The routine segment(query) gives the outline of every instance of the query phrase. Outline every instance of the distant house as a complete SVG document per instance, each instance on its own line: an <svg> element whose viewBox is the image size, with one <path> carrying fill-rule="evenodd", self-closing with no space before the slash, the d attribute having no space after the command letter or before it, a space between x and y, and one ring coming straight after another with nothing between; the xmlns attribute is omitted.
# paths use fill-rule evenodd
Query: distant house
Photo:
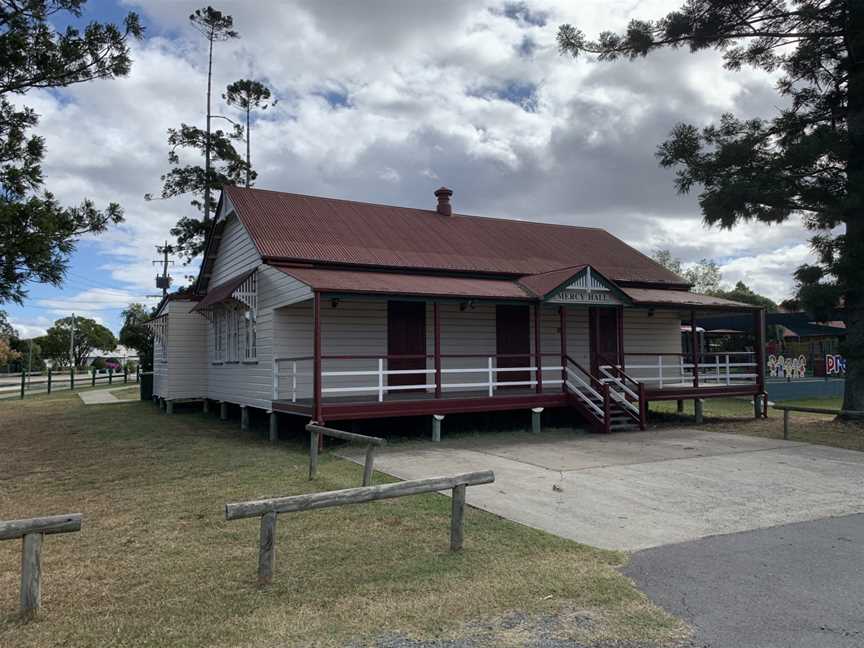
<svg viewBox="0 0 864 648"><path fill-rule="evenodd" d="M450 189L438 189L435 209L413 209L237 187L224 188L193 295L174 295L163 301L151 325L156 335L154 395L165 400L207 399L271 412L296 415L321 422L367 418L542 408L574 408L597 431L644 425L648 400L733 396L761 397L764 391L762 349L736 355L682 354L681 323L711 312L745 312L761 332L764 313L753 306L693 293L682 279L602 229L452 214Z"/></svg>

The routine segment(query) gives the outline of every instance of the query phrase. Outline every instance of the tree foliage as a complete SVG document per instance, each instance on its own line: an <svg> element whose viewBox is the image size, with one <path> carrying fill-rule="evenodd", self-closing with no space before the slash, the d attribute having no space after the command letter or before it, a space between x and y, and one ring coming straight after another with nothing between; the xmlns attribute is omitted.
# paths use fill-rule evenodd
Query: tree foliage
<svg viewBox="0 0 864 648"><path fill-rule="evenodd" d="M110 352L117 348L117 339L109 329L88 318L79 316L74 318L74 338L72 350L75 366L79 367L83 365L84 361L95 350ZM42 348L44 356L51 359L60 366L69 366L70 338L72 334L73 317L69 317L56 320L43 337L36 340Z"/></svg>
<svg viewBox="0 0 864 648"><path fill-rule="evenodd" d="M684 269L681 261L673 256L668 249L657 249L652 258L666 268L684 278L694 291L701 294L713 294L720 290L720 285L722 274L716 262L704 258L690 268Z"/></svg>
<svg viewBox="0 0 864 648"><path fill-rule="evenodd" d="M148 309L144 304L134 303L122 312L123 325L120 331L119 340L121 344L138 352L140 364L144 370L151 370L153 365L153 334L145 324L153 315L152 309Z"/></svg>
<svg viewBox="0 0 864 648"><path fill-rule="evenodd" d="M82 234L101 232L110 224L123 220L119 205L111 204L102 212L86 199L78 207L63 207L49 191L43 191L44 180L41 165L45 150L44 139L29 132L38 125L38 115L30 108L9 99L13 95L22 95L32 88L56 88L96 79L107 79L126 75L131 67L128 39L141 37L143 30L135 13L127 14L122 28L115 25L91 22L82 30L69 26L61 33L52 26L51 19L60 12L80 17L86 0L21 0L0 3L0 125L0 303L11 300L20 303L26 294L25 286L30 280L60 285L69 257Z"/></svg>
<svg viewBox="0 0 864 648"><path fill-rule="evenodd" d="M277 104L278 100L271 101L271 92L264 84L258 81L247 79L242 79L228 85L223 98L229 106L236 106L243 112L245 119L246 153L245 187L250 187L252 178L251 157L251 112L256 109L265 110L272 105Z"/></svg>
<svg viewBox="0 0 864 648"><path fill-rule="evenodd" d="M0 366L7 366L14 362L18 361L21 357L20 353L12 349L8 339L0 337Z"/></svg>
<svg viewBox="0 0 864 648"><path fill-rule="evenodd" d="M173 168L161 177L162 183L161 198L166 199L187 194L192 196L190 204L200 212L215 210L216 202L214 196L224 185L237 184L243 181L247 168L243 158L234 147L233 142L243 139L243 129L237 125L229 132L217 130L208 136L205 130L182 123L179 129L168 129L169 163ZM208 222L207 218L184 216L170 232L178 240L174 250L190 260L202 252ZM209 139L210 160L209 174L204 166L189 162L180 154L185 151L204 157ZM153 199L148 193L144 198Z"/></svg>
<svg viewBox="0 0 864 648"><path fill-rule="evenodd" d="M853 0L687 0L683 7L657 20L633 20L623 33L603 32L595 42L573 25L561 25L557 38L562 51L572 54L595 53L600 60L637 59L663 47L687 47L692 52L709 49L722 51L726 69L737 70L746 65L780 74L776 89L784 100L774 117L721 115L718 123L701 128L691 124L678 124L658 150L660 165L675 169L677 189L684 194L698 187L700 204L705 221L728 229L743 221L781 222L796 214L813 233L812 243L819 262L798 270L799 300L810 311L843 305L848 331L842 350L848 361L844 409L864 410L864 3Z"/></svg>
<svg viewBox="0 0 864 648"><path fill-rule="evenodd" d="M14 328L9 322L6 314L4 311L0 311L0 338L8 340L18 337L17 331Z"/></svg>

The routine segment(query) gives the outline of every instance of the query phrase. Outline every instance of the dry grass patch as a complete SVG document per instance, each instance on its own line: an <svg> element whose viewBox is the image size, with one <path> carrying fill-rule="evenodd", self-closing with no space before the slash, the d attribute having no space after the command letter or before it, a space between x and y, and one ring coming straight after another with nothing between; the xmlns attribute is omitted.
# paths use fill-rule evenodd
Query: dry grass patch
<svg viewBox="0 0 864 648"><path fill-rule="evenodd" d="M706 399L704 406L704 422L699 427L707 430L769 438L783 438L783 412L769 408L769 417L765 419L753 419L753 402L739 399ZM830 415L790 412L789 440L825 445L854 450L864 451L864 424L860 421L841 421ZM680 416L675 415L676 401L659 401L650 404L651 412L661 414L658 426L677 425L686 425L691 428L694 424L693 403L685 400L685 413ZM833 409L841 409L842 403L840 399L782 401L783 405Z"/></svg>
<svg viewBox="0 0 864 648"><path fill-rule="evenodd" d="M270 444L254 433L239 435L237 422L224 423L196 412L164 416L148 403L83 407L75 394L61 393L22 402L0 403L0 518L12 518L77 511L84 512L82 533L45 538L43 612L39 620L25 625L16 619L20 544L0 542L0 646L320 646L363 645L382 635L449 638L471 635L478 622L490 623L492 641L507 646L509 630L496 630L496 620L510 614L555 615L565 608L578 610L592 623L558 622L555 637L583 640L630 639L661 643L685 635L684 626L655 607L616 570L626 555L576 544L468 507L464 553L448 553L449 499L435 494L279 517L274 585L262 592L255 588L258 520L224 522L224 502L354 486L360 482L361 467L325 454L317 482L306 481L307 459L302 447L290 443Z"/></svg>

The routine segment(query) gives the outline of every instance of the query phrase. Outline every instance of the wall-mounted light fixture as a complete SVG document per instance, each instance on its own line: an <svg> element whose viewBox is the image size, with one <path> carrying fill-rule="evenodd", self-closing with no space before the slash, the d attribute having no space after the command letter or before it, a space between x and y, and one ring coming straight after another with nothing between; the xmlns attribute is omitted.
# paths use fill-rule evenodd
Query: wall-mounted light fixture
<svg viewBox="0 0 864 648"><path fill-rule="evenodd" d="M340 299L338 298L335 298L331 299L331 307L333 308L337 308L340 302Z"/></svg>

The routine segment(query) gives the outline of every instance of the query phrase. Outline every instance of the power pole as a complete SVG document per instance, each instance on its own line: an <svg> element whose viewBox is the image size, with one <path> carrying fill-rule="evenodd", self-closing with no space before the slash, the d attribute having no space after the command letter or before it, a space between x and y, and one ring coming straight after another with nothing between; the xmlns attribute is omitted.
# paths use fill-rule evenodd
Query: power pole
<svg viewBox="0 0 864 648"><path fill-rule="evenodd" d="M164 299L170 287L171 278L168 274L168 264L174 264L173 260L169 259L169 254L173 252L173 248L165 241L164 245L156 247L157 254L162 254L162 260L154 260L152 264L162 264L162 274L156 276L156 287L162 289L162 298Z"/></svg>

